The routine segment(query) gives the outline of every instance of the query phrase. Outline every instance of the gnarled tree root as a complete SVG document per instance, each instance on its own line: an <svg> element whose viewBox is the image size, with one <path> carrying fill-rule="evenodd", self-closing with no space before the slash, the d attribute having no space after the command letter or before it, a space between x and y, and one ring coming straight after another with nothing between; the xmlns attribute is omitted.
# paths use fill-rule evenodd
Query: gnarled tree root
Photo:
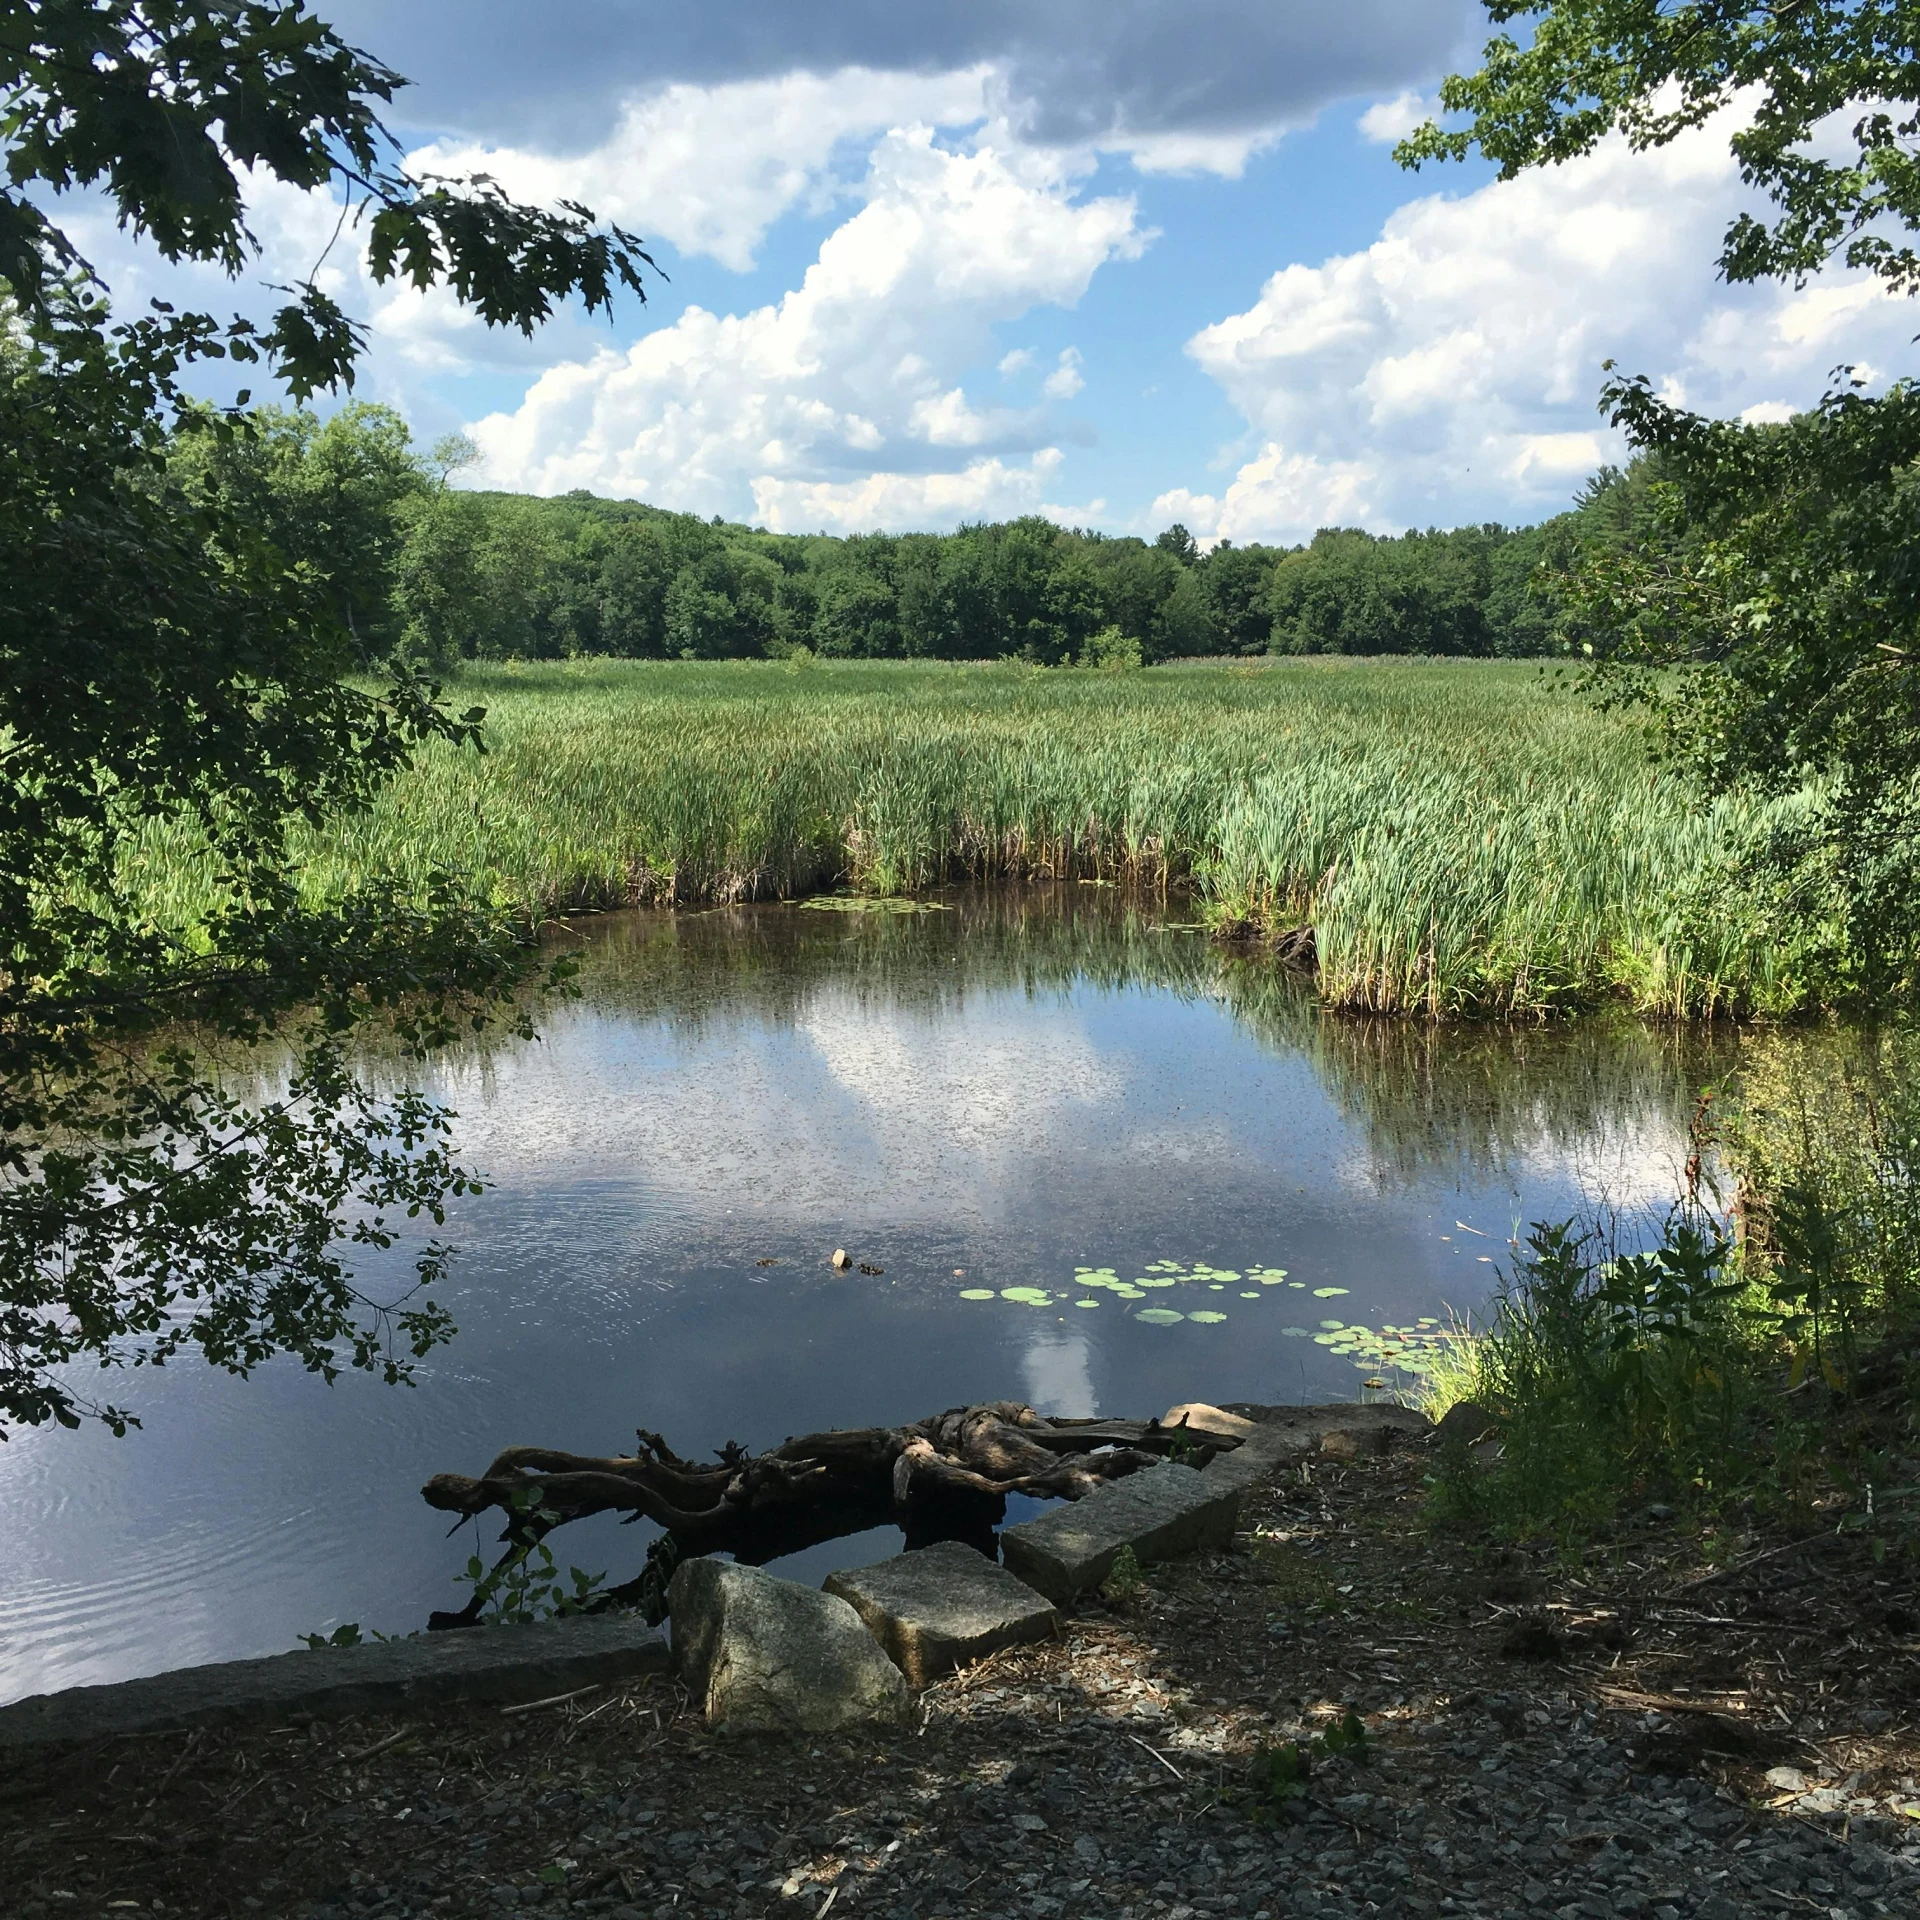
<svg viewBox="0 0 1920 1920"><path fill-rule="evenodd" d="M889 1523L903 1527L909 1547L957 1537L992 1552L992 1530L1003 1518L1008 1493L1074 1499L1178 1452L1196 1464L1239 1443L1228 1436L1149 1421L1049 1419L1018 1403L1000 1402L953 1409L906 1426L831 1431L800 1436L757 1456L729 1441L712 1464L683 1460L659 1435L641 1430L632 1456L595 1458L531 1447L508 1448L478 1478L439 1473L421 1490L429 1506L467 1518L498 1507L507 1517L508 1562L558 1524L611 1510L664 1527L677 1557L722 1551L755 1565L810 1545ZM430 1627L454 1627L477 1621L483 1596L460 1613L432 1615ZM606 1599L638 1598L651 1584L645 1574Z"/></svg>

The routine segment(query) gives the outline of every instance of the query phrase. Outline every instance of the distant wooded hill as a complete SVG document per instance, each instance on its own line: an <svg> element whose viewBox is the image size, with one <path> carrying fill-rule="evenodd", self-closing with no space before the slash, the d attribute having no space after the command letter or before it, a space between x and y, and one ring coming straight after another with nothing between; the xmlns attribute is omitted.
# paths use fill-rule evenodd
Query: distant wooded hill
<svg viewBox="0 0 1920 1920"><path fill-rule="evenodd" d="M238 498L265 535L331 582L342 615L369 660L401 651L445 669L462 659L591 655L702 659L780 655L804 647L827 657L1020 658L1048 665L1203 655L1423 653L1511 657L1564 651L1570 644L1557 578L1583 544L1636 539L1645 522L1646 469L1601 471L1568 512L1533 527L1474 526L1379 537L1354 529L1323 529L1303 548L1221 543L1205 554L1177 524L1151 541L1062 528L1036 515L944 534L784 535L581 492L553 498L459 489L447 483L463 449L446 442L424 457L392 410L356 403L322 422L310 414L261 409L248 436L179 435L175 462L201 485Z"/></svg>

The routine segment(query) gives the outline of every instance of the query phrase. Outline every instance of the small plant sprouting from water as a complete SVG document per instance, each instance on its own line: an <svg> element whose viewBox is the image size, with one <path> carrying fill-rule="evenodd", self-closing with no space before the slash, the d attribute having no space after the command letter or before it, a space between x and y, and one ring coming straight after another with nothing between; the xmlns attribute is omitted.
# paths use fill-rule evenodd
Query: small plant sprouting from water
<svg viewBox="0 0 1920 1920"><path fill-rule="evenodd" d="M476 1552L455 1581L470 1588L482 1623L490 1625L520 1625L592 1611L606 1576L570 1567L563 1578L543 1538L526 1537L534 1527L543 1531L561 1522L562 1515L537 1505L537 1496L529 1489L513 1497L510 1533L522 1536L513 1552L489 1569Z"/></svg>
<svg viewBox="0 0 1920 1920"><path fill-rule="evenodd" d="M482 1603L481 1620L488 1625L520 1625L590 1611L606 1576L571 1567L563 1579L546 1543L540 1542L489 1570L475 1554L455 1582L470 1586Z"/></svg>

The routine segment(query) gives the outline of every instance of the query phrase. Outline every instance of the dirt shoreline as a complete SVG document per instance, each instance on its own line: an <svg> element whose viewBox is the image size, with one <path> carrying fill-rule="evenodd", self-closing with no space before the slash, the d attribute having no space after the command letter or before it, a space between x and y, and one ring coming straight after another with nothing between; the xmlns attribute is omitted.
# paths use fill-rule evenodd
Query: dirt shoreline
<svg viewBox="0 0 1920 1920"><path fill-rule="evenodd" d="M1414 1448L1374 1459L1312 1462L1249 1494L1234 1549L1155 1569L1132 1597L1082 1606L1056 1644L1004 1652L922 1695L911 1728L801 1741L711 1734L671 1678L519 1710L473 1707L321 1725L133 1737L0 1759L0 1920L89 1915L492 1916L534 1906L546 1914L668 1915L1107 1916L1452 1914L1722 1920L1753 1913L1864 1916L1915 1912L1920 1889L1920 1596L1853 1536L1751 1537L1709 1568L1693 1535L1654 1518L1576 1573L1548 1554L1498 1553L1431 1534L1421 1511L1430 1454ZM1364 1751L1321 1756L1302 1794L1256 1782L1252 1756L1335 1727L1351 1707L1368 1728Z"/></svg>

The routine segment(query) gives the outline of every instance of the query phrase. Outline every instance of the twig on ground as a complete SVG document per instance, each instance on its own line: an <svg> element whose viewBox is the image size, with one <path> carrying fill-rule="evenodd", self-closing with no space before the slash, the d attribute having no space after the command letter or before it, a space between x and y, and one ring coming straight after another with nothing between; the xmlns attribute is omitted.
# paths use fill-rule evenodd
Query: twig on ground
<svg viewBox="0 0 1920 1920"><path fill-rule="evenodd" d="M200 1730L195 1730L188 1738L181 1751L155 1788L156 1796L164 1791L197 1748L202 1737Z"/></svg>
<svg viewBox="0 0 1920 1920"><path fill-rule="evenodd" d="M1152 1757L1179 1781L1186 1785L1186 1777L1159 1752L1137 1736L1129 1735L1129 1739Z"/></svg>
<svg viewBox="0 0 1920 1920"><path fill-rule="evenodd" d="M566 1703L601 1689L601 1685L597 1683L570 1692L533 1701L506 1706L501 1709L502 1716L515 1716Z"/></svg>
<svg viewBox="0 0 1920 1920"><path fill-rule="evenodd" d="M400 1729L368 1747L354 1754L343 1754L336 1757L336 1764L357 1765L397 1745L416 1734L418 1730L410 1727Z"/></svg>

